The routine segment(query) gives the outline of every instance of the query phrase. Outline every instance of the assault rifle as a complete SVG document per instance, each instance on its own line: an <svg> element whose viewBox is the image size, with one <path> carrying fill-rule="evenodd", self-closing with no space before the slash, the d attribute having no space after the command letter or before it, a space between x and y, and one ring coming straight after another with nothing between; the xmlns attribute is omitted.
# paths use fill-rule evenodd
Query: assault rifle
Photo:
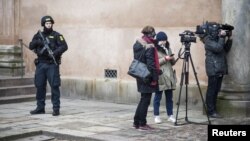
<svg viewBox="0 0 250 141"><path fill-rule="evenodd" d="M45 39L44 36L43 37L42 33L39 29L38 33L39 31L39 34L41 37L44 44L44 46L40 52L41 55L46 49L48 51L49 55L53 60L56 65L58 65L56 61L52 50L50 49L49 44L50 43L48 38L46 37Z"/></svg>

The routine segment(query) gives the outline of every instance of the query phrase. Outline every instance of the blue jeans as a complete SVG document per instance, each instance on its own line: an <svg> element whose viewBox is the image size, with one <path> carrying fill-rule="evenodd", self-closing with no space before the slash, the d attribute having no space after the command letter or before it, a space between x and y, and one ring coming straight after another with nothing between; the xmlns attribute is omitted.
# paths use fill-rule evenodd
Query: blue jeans
<svg viewBox="0 0 250 141"><path fill-rule="evenodd" d="M164 93L165 93L166 101L166 108L167 114L168 116L173 115L173 99L172 101L173 95L173 90L165 90ZM157 116L160 114L159 111L160 103L162 96L163 91L156 91L153 103L154 109L154 115Z"/></svg>

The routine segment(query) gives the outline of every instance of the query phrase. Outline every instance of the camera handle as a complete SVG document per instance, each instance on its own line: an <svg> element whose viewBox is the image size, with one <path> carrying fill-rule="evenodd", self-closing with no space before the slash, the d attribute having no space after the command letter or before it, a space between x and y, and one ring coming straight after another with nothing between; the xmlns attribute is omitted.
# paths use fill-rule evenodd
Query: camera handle
<svg viewBox="0 0 250 141"><path fill-rule="evenodd" d="M178 53L178 57L174 62L175 65L177 63L179 59L183 59L181 56L185 53L180 51L183 49L181 47Z"/></svg>
<svg viewBox="0 0 250 141"><path fill-rule="evenodd" d="M189 75L189 60L190 60L192 67L193 71L198 87L199 91L203 104L203 106L205 110L209 125L211 124L210 120L208 116L207 110L202 93L199 82L197 75L197 71L196 73L195 69L191 55L190 51L190 47L191 43L189 41L188 43L184 43L185 47L185 49L181 54L181 48L179 52L179 58L182 59L183 59L183 64L182 69L180 85L179 95L177 105L178 105L176 113L176 117L175 126L180 125L182 125L186 123L180 124L178 124L177 121L179 120L178 117L180 102L181 95L182 91L182 88L184 80L185 79L186 92L185 99L186 104L185 105L185 121L188 123L200 124L204 124L205 123L200 123L189 121L188 116L188 93ZM184 54L183 58L180 55L181 55Z"/></svg>

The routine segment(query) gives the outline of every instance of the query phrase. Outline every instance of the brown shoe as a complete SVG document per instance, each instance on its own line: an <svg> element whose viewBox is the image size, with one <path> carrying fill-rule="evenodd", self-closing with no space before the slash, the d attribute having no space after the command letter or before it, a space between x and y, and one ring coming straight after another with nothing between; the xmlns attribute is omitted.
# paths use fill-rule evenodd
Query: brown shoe
<svg viewBox="0 0 250 141"><path fill-rule="evenodd" d="M153 130L154 128L146 124L147 125L141 126L140 125L139 129L144 130Z"/></svg>

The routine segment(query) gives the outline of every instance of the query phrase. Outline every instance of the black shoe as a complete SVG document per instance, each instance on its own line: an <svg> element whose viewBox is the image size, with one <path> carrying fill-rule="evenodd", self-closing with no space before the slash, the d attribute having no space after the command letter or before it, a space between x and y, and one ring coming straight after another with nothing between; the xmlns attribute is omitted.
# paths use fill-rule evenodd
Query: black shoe
<svg viewBox="0 0 250 141"><path fill-rule="evenodd" d="M224 118L222 116L217 113L212 113L214 114L208 116L211 118Z"/></svg>
<svg viewBox="0 0 250 141"><path fill-rule="evenodd" d="M52 114L53 116L57 116L60 115L60 114L59 110L54 110Z"/></svg>
<svg viewBox="0 0 250 141"><path fill-rule="evenodd" d="M37 109L30 111L31 116L32 115L37 114L45 114L45 110L43 109Z"/></svg>
<svg viewBox="0 0 250 141"><path fill-rule="evenodd" d="M139 125L137 125L133 124L133 128L138 129L139 129Z"/></svg>

